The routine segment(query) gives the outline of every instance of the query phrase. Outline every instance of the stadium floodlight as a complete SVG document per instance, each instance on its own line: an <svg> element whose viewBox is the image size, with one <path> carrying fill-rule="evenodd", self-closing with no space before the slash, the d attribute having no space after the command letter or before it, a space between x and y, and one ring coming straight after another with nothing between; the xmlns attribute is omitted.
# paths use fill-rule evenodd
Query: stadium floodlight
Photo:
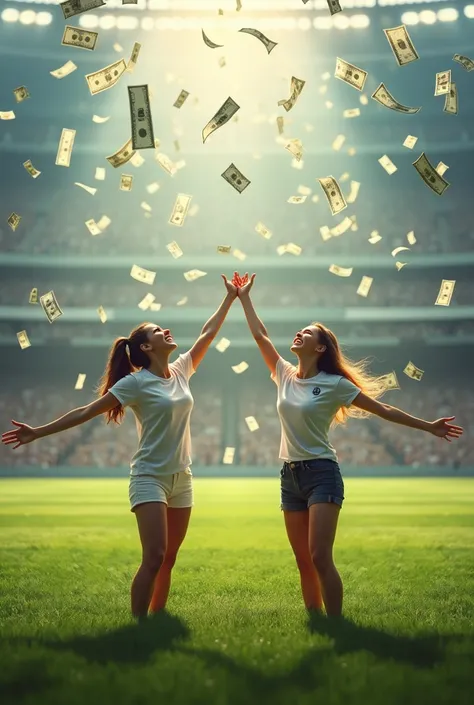
<svg viewBox="0 0 474 705"><path fill-rule="evenodd" d="M443 8L437 12L437 17L439 21L444 22L452 22L457 20L459 16L458 10L454 8Z"/></svg>
<svg viewBox="0 0 474 705"><path fill-rule="evenodd" d="M14 8L7 8L2 11L1 15L1 19L5 22L11 23L16 22L17 22L19 18L19 14L20 14L18 10Z"/></svg>
<svg viewBox="0 0 474 705"><path fill-rule="evenodd" d="M333 25L336 29L343 30L347 29L349 26L349 18L345 15L341 14L337 14L332 17L333 23Z"/></svg>
<svg viewBox="0 0 474 705"><path fill-rule="evenodd" d="M333 28L332 18L329 16L321 16L313 18L313 25L315 29L322 30L329 30Z"/></svg>
<svg viewBox="0 0 474 705"><path fill-rule="evenodd" d="M419 18L422 23L430 25L434 24L437 20L437 16L435 12L431 10L424 10L419 13Z"/></svg>
<svg viewBox="0 0 474 705"><path fill-rule="evenodd" d="M312 25L310 18L306 17L302 17L298 19L297 23L298 29L305 31L311 29Z"/></svg>
<svg viewBox="0 0 474 705"><path fill-rule="evenodd" d="M465 16L470 19L474 19L474 5L467 5L466 7L465 5L464 12Z"/></svg>
<svg viewBox="0 0 474 705"><path fill-rule="evenodd" d="M401 19L402 24L409 25L417 25L419 22L419 16L417 12L406 12L402 14Z"/></svg>
<svg viewBox="0 0 474 705"><path fill-rule="evenodd" d="M29 25L34 23L36 18L36 14L34 11L30 10L25 10L20 13L19 19L20 23L24 24L25 25Z"/></svg>
<svg viewBox="0 0 474 705"><path fill-rule="evenodd" d="M148 31L153 30L155 26L155 22L154 18L150 17L146 17L141 19L141 28L146 31Z"/></svg>
<svg viewBox="0 0 474 705"><path fill-rule="evenodd" d="M133 30L138 27L139 21L137 17L132 17L120 16L117 20L117 28L120 29Z"/></svg>
<svg viewBox="0 0 474 705"><path fill-rule="evenodd" d="M46 26L50 24L51 24L53 17L51 13L43 11L44 12L38 12L36 15L36 24L40 26Z"/></svg>
<svg viewBox="0 0 474 705"><path fill-rule="evenodd" d="M370 26L370 19L368 15L362 14L356 14L349 17L350 27L357 29L364 29Z"/></svg>
<svg viewBox="0 0 474 705"><path fill-rule="evenodd" d="M99 25L99 16L92 14L82 14L78 19L79 26L85 29L96 29Z"/></svg>
<svg viewBox="0 0 474 705"><path fill-rule="evenodd" d="M103 17L99 17L99 27L105 30L111 29L115 27L116 27L116 17L111 15L104 15Z"/></svg>

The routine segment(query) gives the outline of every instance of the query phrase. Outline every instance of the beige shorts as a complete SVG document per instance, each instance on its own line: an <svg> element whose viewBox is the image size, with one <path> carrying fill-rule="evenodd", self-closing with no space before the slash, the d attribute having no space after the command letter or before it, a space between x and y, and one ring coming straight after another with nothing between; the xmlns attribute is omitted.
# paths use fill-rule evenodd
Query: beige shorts
<svg viewBox="0 0 474 705"><path fill-rule="evenodd" d="M130 509L133 513L137 505L149 502L163 502L172 508L185 508L194 506L193 495L192 473L190 467L184 470L167 476L146 475L130 476L129 491Z"/></svg>

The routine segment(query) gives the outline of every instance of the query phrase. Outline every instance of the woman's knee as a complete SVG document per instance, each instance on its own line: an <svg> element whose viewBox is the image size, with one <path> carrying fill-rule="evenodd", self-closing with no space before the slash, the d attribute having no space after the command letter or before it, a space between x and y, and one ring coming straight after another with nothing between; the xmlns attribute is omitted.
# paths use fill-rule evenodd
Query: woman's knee
<svg viewBox="0 0 474 705"><path fill-rule="evenodd" d="M312 562L318 573L323 573L334 566L332 551L323 546L316 546L312 548L311 553Z"/></svg>
<svg viewBox="0 0 474 705"><path fill-rule="evenodd" d="M154 550L150 550L143 552L142 559L142 565L152 572L158 572L164 562L165 554L164 550L158 548Z"/></svg>

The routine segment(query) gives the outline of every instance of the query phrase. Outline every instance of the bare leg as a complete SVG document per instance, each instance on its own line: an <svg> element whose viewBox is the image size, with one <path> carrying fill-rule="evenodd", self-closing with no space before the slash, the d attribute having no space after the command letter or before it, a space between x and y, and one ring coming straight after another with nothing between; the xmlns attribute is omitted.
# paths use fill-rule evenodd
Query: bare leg
<svg viewBox="0 0 474 705"><path fill-rule="evenodd" d="M317 572L313 563L309 549L309 510L303 510L301 511L284 511L284 517L286 530L296 561L300 576L301 588L304 602L307 609L312 609L321 610L322 606L322 598L320 585Z"/></svg>
<svg viewBox="0 0 474 705"><path fill-rule="evenodd" d="M319 576L325 608L328 616L340 616L342 612L343 594L343 586L341 578L334 563L332 553L340 507L334 503L317 503L311 505L309 509L309 548L313 563Z"/></svg>
<svg viewBox="0 0 474 705"><path fill-rule="evenodd" d="M146 618L156 576L163 562L166 551L167 541L167 505L162 502L151 502L138 505L135 511L142 547L142 561L134 577L131 588L131 607L133 616L139 619Z"/></svg>

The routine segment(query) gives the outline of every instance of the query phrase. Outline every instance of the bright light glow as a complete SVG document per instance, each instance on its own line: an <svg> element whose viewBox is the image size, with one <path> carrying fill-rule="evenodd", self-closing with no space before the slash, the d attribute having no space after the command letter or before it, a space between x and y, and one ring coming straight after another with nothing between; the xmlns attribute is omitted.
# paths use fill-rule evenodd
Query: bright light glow
<svg viewBox="0 0 474 705"><path fill-rule="evenodd" d="M361 29L367 28L370 24L370 19L368 15L362 14L356 14L349 17L350 25L352 28Z"/></svg>
<svg viewBox="0 0 474 705"><path fill-rule="evenodd" d="M406 12L402 14L401 18L401 22L406 25L417 25L419 22L419 17L417 12Z"/></svg>
<svg viewBox="0 0 474 705"><path fill-rule="evenodd" d="M52 14L48 12L38 12L36 15L36 24L40 26L46 26L52 23Z"/></svg>
<svg viewBox="0 0 474 705"><path fill-rule="evenodd" d="M327 30L332 29L333 25L331 16L322 16L313 18L313 25L315 29L323 30Z"/></svg>
<svg viewBox="0 0 474 705"><path fill-rule="evenodd" d="M1 14L1 19L5 22L9 22L9 23L18 21L19 15L19 11L13 8L5 8Z"/></svg>
<svg viewBox="0 0 474 705"><path fill-rule="evenodd" d="M430 10L420 11L419 16L420 22L430 25L435 23L437 19L436 13L434 11Z"/></svg>
<svg viewBox="0 0 474 705"><path fill-rule="evenodd" d="M117 29L123 29L132 30L138 27L139 22L137 17L124 17L122 16L117 19Z"/></svg>
<svg viewBox="0 0 474 705"><path fill-rule="evenodd" d="M29 25L34 23L36 18L36 14L34 11L30 10L26 10L22 12L21 11L19 18L20 23L24 24L25 25Z"/></svg>
<svg viewBox="0 0 474 705"><path fill-rule="evenodd" d="M99 25L99 17L93 14L83 14L78 18L78 22L80 26L86 29L96 29Z"/></svg>
<svg viewBox="0 0 474 705"><path fill-rule="evenodd" d="M116 19L114 16L110 15L105 15L99 18L99 27L106 30L113 28L116 26Z"/></svg>
<svg viewBox="0 0 474 705"><path fill-rule="evenodd" d="M333 25L336 29L343 30L347 29L349 26L349 20L347 16L339 13L332 17L333 23Z"/></svg>
<svg viewBox="0 0 474 705"><path fill-rule="evenodd" d="M146 17L141 20L141 28L146 31L150 31L154 28L155 24L154 18L150 17Z"/></svg>
<svg viewBox="0 0 474 705"><path fill-rule="evenodd" d="M302 17L304 18L299 18L297 22L298 28L298 29L306 31L310 29L311 29L312 25L311 20L307 17Z"/></svg>
<svg viewBox="0 0 474 705"><path fill-rule="evenodd" d="M452 22L457 20L459 16L459 11L454 8L444 8L438 11L437 16L438 20L442 22Z"/></svg>
<svg viewBox="0 0 474 705"><path fill-rule="evenodd" d="M474 5L467 5L464 9L464 13L466 17L470 19L474 19Z"/></svg>

